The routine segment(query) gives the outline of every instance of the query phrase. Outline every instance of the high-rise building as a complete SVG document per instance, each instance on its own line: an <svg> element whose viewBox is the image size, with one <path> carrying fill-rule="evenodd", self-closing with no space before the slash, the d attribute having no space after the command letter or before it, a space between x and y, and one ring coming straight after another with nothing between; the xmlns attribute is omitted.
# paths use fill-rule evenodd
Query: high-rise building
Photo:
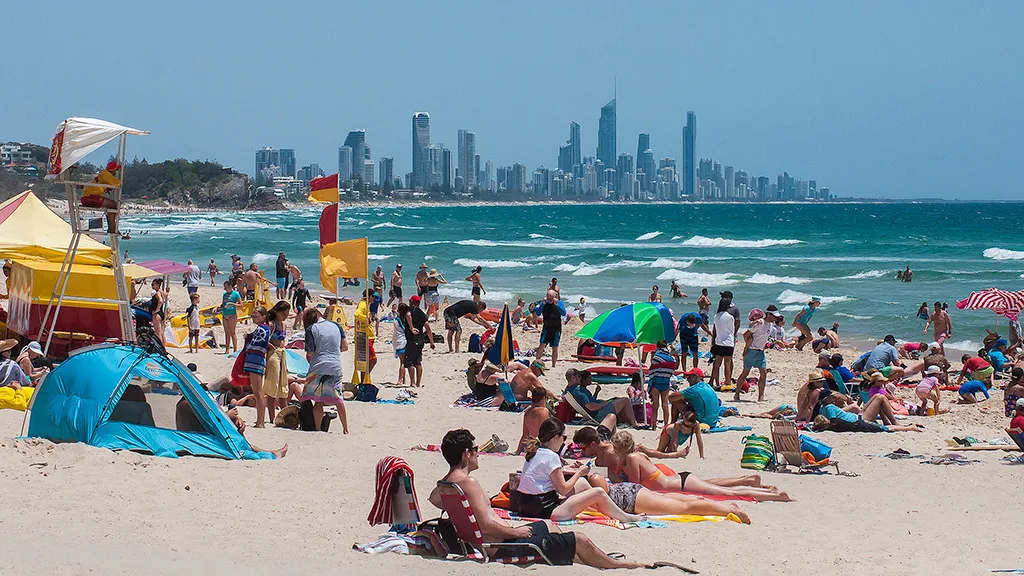
<svg viewBox="0 0 1024 576"><path fill-rule="evenodd" d="M256 151L255 160L255 173L254 175L257 185L266 185L272 182L273 177L282 175L280 169L280 151L269 147L265 147Z"/></svg>
<svg viewBox="0 0 1024 576"><path fill-rule="evenodd" d="M570 137L568 143L570 147L570 154L571 164L574 170L582 163L581 158L581 136L580 125L572 120L570 123Z"/></svg>
<svg viewBox="0 0 1024 576"><path fill-rule="evenodd" d="M507 191L514 193L521 194L525 192L527 180L527 171L525 165L515 163L511 168L510 172L507 176L508 180Z"/></svg>
<svg viewBox="0 0 1024 576"><path fill-rule="evenodd" d="M483 188L490 192L494 192L496 189L496 185L494 179L494 166L492 160L485 161L485 167L483 172L484 176L481 186Z"/></svg>
<svg viewBox="0 0 1024 576"><path fill-rule="evenodd" d="M427 172L425 184L424 186L428 188L436 186L443 186L444 162L444 149L442 144L431 144L427 150Z"/></svg>
<svg viewBox="0 0 1024 576"><path fill-rule="evenodd" d="M373 160L363 160L363 175L362 179L366 184L370 185L374 185L375 171L375 164Z"/></svg>
<svg viewBox="0 0 1024 576"><path fill-rule="evenodd" d="M352 162L352 150L350 146L341 146L338 150L338 172L340 181L352 180L353 165Z"/></svg>
<svg viewBox="0 0 1024 576"><path fill-rule="evenodd" d="M280 176L295 178L296 174L296 166L295 149L279 149L280 169Z"/></svg>
<svg viewBox="0 0 1024 576"><path fill-rule="evenodd" d="M416 112L412 119L412 164L413 164L411 185L412 189L422 189L427 187L428 162L427 151L430 145L430 137L429 116L428 112Z"/></svg>
<svg viewBox="0 0 1024 576"><path fill-rule="evenodd" d="M549 182L549 170L545 168L541 167L533 171L533 194L536 196L545 196L549 195L549 190L548 186Z"/></svg>
<svg viewBox="0 0 1024 576"><path fill-rule="evenodd" d="M686 125L683 132L683 155L682 160L683 174L682 183L683 187L682 194L691 197L695 195L697 191L696 154L696 119L694 111L688 111Z"/></svg>
<svg viewBox="0 0 1024 576"><path fill-rule="evenodd" d="M642 156L645 151L651 148L650 145L650 135L647 133L640 133L638 136L638 141L637 152L636 156L638 167L643 167L639 160Z"/></svg>
<svg viewBox="0 0 1024 576"><path fill-rule="evenodd" d="M558 168L564 172L571 171L572 167L571 154L571 147L568 143L559 147L558 164Z"/></svg>
<svg viewBox="0 0 1024 576"><path fill-rule="evenodd" d="M619 182L616 188L620 195L632 196L635 177L635 173L634 160L633 156L626 153L622 153L618 155L617 170L617 174L619 178Z"/></svg>
<svg viewBox="0 0 1024 576"><path fill-rule="evenodd" d="M597 158L607 166L615 166L617 161L616 142L616 100L614 98L601 108L601 113L599 122Z"/></svg>
<svg viewBox="0 0 1024 576"><path fill-rule="evenodd" d="M451 190L453 186L454 168L452 154L452 150L443 147L442 154L442 164L441 185L443 190Z"/></svg>
<svg viewBox="0 0 1024 576"><path fill-rule="evenodd" d="M474 168L475 144L475 133L467 130L459 130L457 148L458 155L457 164L457 176L461 176L464 189L472 189L476 187L477 173L479 171Z"/></svg>
<svg viewBox="0 0 1024 576"><path fill-rule="evenodd" d="M394 179L394 159L391 157L381 157L379 164L379 181L382 186L392 184Z"/></svg>
<svg viewBox="0 0 1024 576"><path fill-rule="evenodd" d="M324 172L323 171L318 163L310 163L312 164L301 167L297 172L296 179L308 184L312 180L324 176Z"/></svg>
<svg viewBox="0 0 1024 576"><path fill-rule="evenodd" d="M363 179L363 163L366 158L365 129L357 129L359 130L350 131L344 142L344 146L348 146L351 150L352 158L351 162L352 170L352 179Z"/></svg>
<svg viewBox="0 0 1024 576"><path fill-rule="evenodd" d="M479 154L473 154L473 162L471 168L472 174L474 175L473 182L471 186L467 184L467 189L471 188L474 189L478 188L481 180L480 173L481 175L481 158Z"/></svg>
<svg viewBox="0 0 1024 576"><path fill-rule="evenodd" d="M734 167L730 166L725 166L724 170L725 186L725 198L731 198L735 197Z"/></svg>

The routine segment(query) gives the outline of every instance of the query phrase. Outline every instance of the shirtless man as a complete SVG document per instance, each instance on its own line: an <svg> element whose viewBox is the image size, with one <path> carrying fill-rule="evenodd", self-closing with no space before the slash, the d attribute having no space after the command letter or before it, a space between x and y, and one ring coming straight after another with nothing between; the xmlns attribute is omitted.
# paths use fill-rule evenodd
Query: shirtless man
<svg viewBox="0 0 1024 576"><path fill-rule="evenodd" d="M299 284L303 279L301 271L296 265L289 261L287 263L290 276L292 280L288 290L288 299L292 298L295 290L298 288Z"/></svg>
<svg viewBox="0 0 1024 576"><path fill-rule="evenodd" d="M819 338L812 342L813 351L819 353L825 350L830 349L838 348L840 341L837 331L838 327L838 323L834 323L831 329L827 329L823 327L819 327L817 331Z"/></svg>
<svg viewBox="0 0 1024 576"><path fill-rule="evenodd" d="M551 416L546 404L547 392L544 388L534 388L531 392L532 405L523 413L523 424L522 435L516 453L521 454L525 449L525 444L529 438L536 438L541 424Z"/></svg>
<svg viewBox="0 0 1024 576"><path fill-rule="evenodd" d="M425 263L422 262L414 278L416 289L416 295L420 297L420 307L426 306L424 295L426 290L427 280L427 272L428 268Z"/></svg>
<svg viewBox="0 0 1024 576"><path fill-rule="evenodd" d="M951 319L947 312L942 308L941 302L936 301L934 304L934 312L929 318L922 333L927 333L929 326L932 326L934 331L934 340L938 343L941 354L945 355L944 342L951 337L952 325Z"/></svg>
<svg viewBox="0 0 1024 576"><path fill-rule="evenodd" d="M471 473L479 468L478 457L478 447L472 434L463 428L447 432L441 443L441 452L450 467L449 472L440 481L456 484L464 494L477 521L483 541L492 543L509 542L531 543L541 548L555 565L571 565L574 561L601 569L632 568L647 567L642 564L612 558L598 548L586 535L569 531L564 532L549 521L541 521L514 528L496 515L484 490ZM495 555L526 555L534 553L528 548L518 549L509 547L498 551ZM428 500L440 510L444 507L439 488L434 488Z"/></svg>
<svg viewBox="0 0 1024 576"><path fill-rule="evenodd" d="M255 300L257 288L260 278L257 263L251 263L248 271L243 274L243 279L246 291L245 296L246 300Z"/></svg>
<svg viewBox="0 0 1024 576"><path fill-rule="evenodd" d="M482 294L487 294L482 284L481 277L482 266L476 266L465 280L472 283L472 291L471 289L472 299L476 302L480 302Z"/></svg>
<svg viewBox="0 0 1024 576"><path fill-rule="evenodd" d="M398 263L391 277L391 289L389 292L389 299L386 305L389 309L393 301L397 300L399 304L403 303L402 280L402 264Z"/></svg>
<svg viewBox="0 0 1024 576"><path fill-rule="evenodd" d="M371 277L371 281L374 292L382 295L385 285L385 280L383 271L382 266L378 266L374 272Z"/></svg>
<svg viewBox="0 0 1024 576"><path fill-rule="evenodd" d="M544 362L535 359L528 368L524 367L518 370L509 382L514 394L518 400L527 400L535 389L545 390L538 377L544 374ZM521 363L515 362L511 365L517 365L522 366Z"/></svg>

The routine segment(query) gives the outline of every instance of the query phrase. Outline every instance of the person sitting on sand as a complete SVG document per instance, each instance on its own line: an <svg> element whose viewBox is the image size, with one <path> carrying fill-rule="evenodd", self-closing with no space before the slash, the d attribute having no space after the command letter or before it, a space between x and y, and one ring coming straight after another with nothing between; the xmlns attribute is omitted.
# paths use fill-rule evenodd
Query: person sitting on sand
<svg viewBox="0 0 1024 576"><path fill-rule="evenodd" d="M883 395L873 396L864 406L857 406L850 399L839 394L828 394L821 397L818 415L823 415L832 422L830 429L836 431L862 431L867 432L886 431L888 430L858 430L853 428L862 427L857 420L873 425L875 420L882 420L883 426L897 427L890 431L917 431L916 427L911 426L904 430L900 430L896 423L896 418L888 398Z"/></svg>
<svg viewBox="0 0 1024 576"><path fill-rule="evenodd" d="M574 434L574 442L581 447L585 456L594 458L595 464L608 468L610 482L632 482L654 491L685 492L732 497L752 497L759 501L791 501L790 496L774 487L762 487L759 474L740 477L704 480L689 472L681 472L673 475L667 474L644 454L637 449L632 435L627 431L618 431L609 442L600 442L593 427L583 427Z"/></svg>
<svg viewBox="0 0 1024 576"><path fill-rule="evenodd" d="M448 352L459 352L462 330L460 319L465 317L488 330L492 328L492 324L478 315L488 307L484 301L461 300L443 309L443 315L447 336Z"/></svg>
<svg viewBox="0 0 1024 576"><path fill-rule="evenodd" d="M657 451L647 448L641 444L637 449L652 458L686 458L695 439L700 459L704 459L704 447L700 423L697 418L697 413L690 408L680 414L679 419L672 423L666 424L659 435Z"/></svg>
<svg viewBox="0 0 1024 576"><path fill-rule="evenodd" d="M501 379L499 375L500 368L489 362L481 362L475 358L468 361L469 367L467 371L467 376L471 392L476 400L481 401L491 398L494 406L500 406L502 402L502 397L500 393L498 384Z"/></svg>
<svg viewBox="0 0 1024 576"><path fill-rule="evenodd" d="M1019 434L1024 433L1024 398L1018 398L1014 404L1014 412L1010 415L1011 419L1009 425L1006 431L1009 434Z"/></svg>
<svg viewBox="0 0 1024 576"><path fill-rule="evenodd" d="M985 383L977 380L971 380L961 385L957 392L960 397L957 404L973 404L978 402L976 394L982 393L987 401L990 397L988 387Z"/></svg>
<svg viewBox="0 0 1024 576"><path fill-rule="evenodd" d="M899 353L895 347L896 341L894 335L886 335L883 339L871 352L868 357L864 366L864 371L875 369L881 372L891 381L897 381L903 376L905 371L904 367L899 364Z"/></svg>
<svg viewBox="0 0 1024 576"><path fill-rule="evenodd" d="M1006 417L1010 417L1018 400L1024 397L1024 368L1020 367L1014 367L1011 372L1011 377L1008 383L1004 387L1004 411Z"/></svg>
<svg viewBox="0 0 1024 576"><path fill-rule="evenodd" d="M767 411L753 414L742 414L743 417L766 419L786 419L790 417L795 417L797 412L795 408L788 404L781 404Z"/></svg>
<svg viewBox="0 0 1024 576"><path fill-rule="evenodd" d="M883 395L893 403L896 399L893 393L895 389L895 385L889 383L887 378L881 373L876 371L873 371L862 374L862 386L867 386L868 399L876 395Z"/></svg>
<svg viewBox="0 0 1024 576"><path fill-rule="evenodd" d="M982 381L988 385L992 383L992 377L994 373L994 369L987 359L987 355L984 349L977 351L977 356L972 357L968 354L964 354L961 359L963 363L963 367L955 385L960 386L966 379Z"/></svg>
<svg viewBox="0 0 1024 576"><path fill-rule="evenodd" d="M813 419L819 400L823 395L828 393L826 386L826 379L820 369L810 371L806 382L797 392L796 404L797 414L796 420L800 422L807 422Z"/></svg>
<svg viewBox="0 0 1024 576"><path fill-rule="evenodd" d="M819 327L816 332L820 337L812 342L812 347L813 351L818 352L825 350L838 348L840 343L840 339L837 332L839 326L839 322L835 322L830 330L823 327Z"/></svg>
<svg viewBox="0 0 1024 576"><path fill-rule="evenodd" d="M789 349L795 346L795 341L787 340L785 334L785 317L776 311L771 318L772 325L770 326L768 347L777 350Z"/></svg>
<svg viewBox="0 0 1024 576"><path fill-rule="evenodd" d="M546 402L547 396L546 390L542 388L536 388L531 391L531 405L523 414L523 420L522 435L515 453L520 454L525 450L527 441L532 438L537 438L541 424L551 416Z"/></svg>
<svg viewBox="0 0 1024 576"><path fill-rule="evenodd" d="M565 392L571 395L590 416L596 420L603 421L607 415L614 415L618 422L622 422L635 427L637 423L630 399L625 397L619 397L604 401L597 400L597 395L600 391L600 385L596 386L593 394L586 388L591 382L592 375L586 371L566 372L569 384Z"/></svg>
<svg viewBox="0 0 1024 576"><path fill-rule="evenodd" d="M32 385L31 380L18 363L17 361L11 358L11 350L18 344L17 340L12 338L0 341L0 386L5 386L17 390L24 386L28 387Z"/></svg>
<svg viewBox="0 0 1024 576"><path fill-rule="evenodd" d="M571 565L574 560L587 565L604 569L645 567L641 564L611 558L594 544L586 535L569 531L565 532L550 522L541 521L514 528L496 514L491 506L490 499L471 473L479 468L478 451L474 436L466 429L449 430L441 442L441 453L450 467L448 473L440 480L456 484L463 492L478 526L483 541L494 543L528 543L541 547L552 562L557 565ZM494 552L494 558L533 554L532 548L503 547ZM437 509L445 509L439 490L435 487L428 499Z"/></svg>
<svg viewBox="0 0 1024 576"><path fill-rule="evenodd" d="M564 423L555 418L549 418L541 423L537 437L528 439L525 448L525 458L518 486L510 491L511 510L523 517L550 519L557 522L573 520L583 511L592 508L605 515L623 522L633 522L641 520L640 516L623 512L609 497L606 491L590 486L585 479L591 469L586 465L563 471L563 463L559 455L567 439Z"/></svg>

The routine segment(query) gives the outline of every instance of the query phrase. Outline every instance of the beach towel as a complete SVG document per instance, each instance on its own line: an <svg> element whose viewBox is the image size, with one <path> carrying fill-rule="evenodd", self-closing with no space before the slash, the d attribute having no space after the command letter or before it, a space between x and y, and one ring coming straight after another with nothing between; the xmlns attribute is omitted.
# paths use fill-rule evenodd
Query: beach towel
<svg viewBox="0 0 1024 576"><path fill-rule="evenodd" d="M499 406L493 406L493 398L486 398L478 401L472 393L467 393L456 400L450 407L459 407L476 408L492 410L497 410Z"/></svg>
<svg viewBox="0 0 1024 576"><path fill-rule="evenodd" d="M722 426L721 425L705 430L701 429L703 433L718 433L730 431L751 431L753 427L749 426Z"/></svg>
<svg viewBox="0 0 1024 576"><path fill-rule="evenodd" d="M403 472L409 479L409 486L411 490L411 501L410 506L416 517L419 518L420 512L413 482L414 476L412 469L403 459L394 456L390 456L381 459L378 463L376 469L375 494L374 502L368 517L368 521L372 527L379 524L391 524L393 515L392 504L392 485Z"/></svg>
<svg viewBox="0 0 1024 576"><path fill-rule="evenodd" d="M666 528L665 521L670 521L683 523L700 522L704 521L717 522L728 520L741 523L740 519L732 513L726 516L680 515L648 516L649 520L645 522L622 522L596 512L585 511L572 520L552 522L560 526L572 526L590 523L612 527L621 530L625 530L633 528ZM528 522L537 522L543 520L522 517L517 514L501 508L494 508L494 512L500 517L506 520Z"/></svg>
<svg viewBox="0 0 1024 576"><path fill-rule="evenodd" d="M31 399L34 389L30 387L23 387L16 390L10 387L5 386L0 388L0 409L12 409L20 411L25 411Z"/></svg>

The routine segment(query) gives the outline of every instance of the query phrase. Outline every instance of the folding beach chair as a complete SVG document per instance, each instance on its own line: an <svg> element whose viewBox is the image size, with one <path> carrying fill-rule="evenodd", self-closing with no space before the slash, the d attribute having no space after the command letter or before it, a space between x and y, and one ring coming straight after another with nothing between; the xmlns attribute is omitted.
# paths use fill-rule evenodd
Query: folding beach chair
<svg viewBox="0 0 1024 576"><path fill-rule="evenodd" d="M498 385L501 394L505 403L514 406L516 412L525 410L532 405L532 401L521 401L516 398L509 382L505 381L499 381Z"/></svg>
<svg viewBox="0 0 1024 576"><path fill-rule="evenodd" d="M487 543L483 542L481 531L465 494L457 484L440 480L437 484L439 494L442 500L442 505L454 527L458 538L474 551L465 557L486 563L491 560L495 562L506 564L529 564L541 562L551 565L552 563L537 545L526 543ZM490 558L490 552L499 550L503 548L530 548L535 554L520 556Z"/></svg>
<svg viewBox="0 0 1024 576"><path fill-rule="evenodd" d="M1020 451L1024 452L1024 432L1011 432L1012 429L1006 429L1007 434L1016 445Z"/></svg>
<svg viewBox="0 0 1024 576"><path fill-rule="evenodd" d="M830 458L828 463L818 464L810 464L802 456L798 431L794 423L786 420L771 420L770 425L773 446L776 454L776 463L797 467L799 472L813 471L834 465L839 473L838 462Z"/></svg>
<svg viewBox="0 0 1024 576"><path fill-rule="evenodd" d="M830 371L833 379L832 384L838 392L849 395L852 392L848 388L839 371L834 369Z"/></svg>
<svg viewBox="0 0 1024 576"><path fill-rule="evenodd" d="M580 417L578 422L583 425L596 426L601 423L596 420L582 407L574 396L570 393L563 394L563 399L569 404Z"/></svg>

